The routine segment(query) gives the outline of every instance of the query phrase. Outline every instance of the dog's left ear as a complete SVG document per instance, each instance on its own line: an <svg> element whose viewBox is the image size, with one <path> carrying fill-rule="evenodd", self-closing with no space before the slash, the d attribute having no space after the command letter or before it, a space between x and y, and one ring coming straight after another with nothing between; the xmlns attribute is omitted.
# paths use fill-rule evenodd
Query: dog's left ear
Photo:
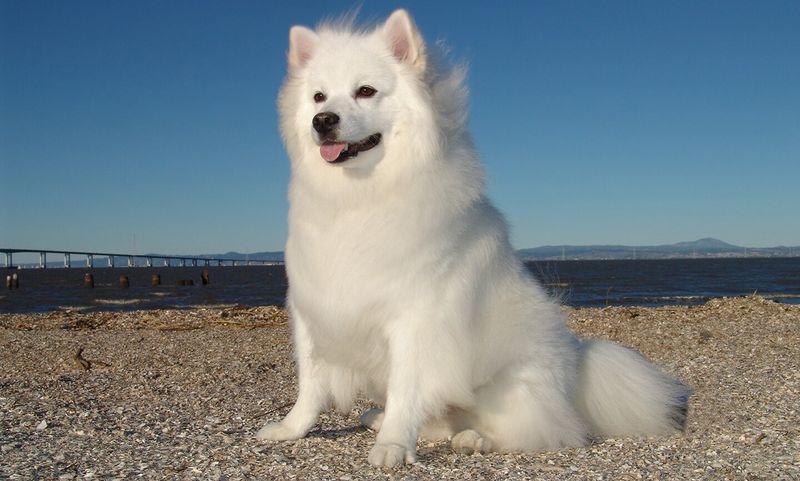
<svg viewBox="0 0 800 481"><path fill-rule="evenodd" d="M402 9L398 9L392 13L386 21L382 28L383 34L395 57L400 61L409 64L420 73L425 71L426 64L425 45L423 40L408 12Z"/></svg>

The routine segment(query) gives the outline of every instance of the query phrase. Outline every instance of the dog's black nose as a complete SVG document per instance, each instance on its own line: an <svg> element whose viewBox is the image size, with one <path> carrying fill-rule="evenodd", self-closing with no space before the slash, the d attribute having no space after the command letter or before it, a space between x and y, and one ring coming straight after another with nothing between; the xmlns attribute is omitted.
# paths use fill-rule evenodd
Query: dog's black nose
<svg viewBox="0 0 800 481"><path fill-rule="evenodd" d="M329 134L338 124L340 119L338 115L332 112L322 112L314 115L312 122L313 128L320 134Z"/></svg>

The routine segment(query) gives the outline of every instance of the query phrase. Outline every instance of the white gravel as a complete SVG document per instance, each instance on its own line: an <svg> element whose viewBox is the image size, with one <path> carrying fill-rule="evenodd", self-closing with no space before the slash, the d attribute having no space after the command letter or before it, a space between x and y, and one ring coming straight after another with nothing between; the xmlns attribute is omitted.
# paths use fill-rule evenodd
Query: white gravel
<svg viewBox="0 0 800 481"><path fill-rule="evenodd" d="M800 480L800 306L787 306L754 297L714 300L700 307L570 309L570 325L581 335L614 339L637 349L694 388L685 435L650 439L611 439L582 448L543 453L510 455L455 455L446 443L419 443L419 464L392 470L373 469L365 460L375 434L358 427L357 412L369 406L363 402L349 416L326 413L310 436L297 442L261 443L253 435L264 422L282 417L294 401L296 387L285 312L277 307L142 311L130 313L82 313L65 311L36 315L0 315L0 474L0 479L209 479L218 480L261 479L425 479L448 480L478 479L649 480L733 479Z"/></svg>

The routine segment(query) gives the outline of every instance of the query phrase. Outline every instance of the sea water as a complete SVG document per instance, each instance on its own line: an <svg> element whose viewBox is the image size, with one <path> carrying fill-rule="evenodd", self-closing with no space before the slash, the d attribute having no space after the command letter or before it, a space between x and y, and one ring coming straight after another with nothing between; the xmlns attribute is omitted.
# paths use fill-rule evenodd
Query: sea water
<svg viewBox="0 0 800 481"><path fill-rule="evenodd" d="M19 277L19 289L0 289L0 313L23 312L43 312L62 309L85 310L122 310L205 307L232 305L284 305L288 285L284 265L267 266L240 266L208 267L210 283L204 286L199 279L204 267L62 268L0 270L4 277L15 271ZM635 260L548 261L525 262L530 272L542 282L547 290L564 304L576 307L696 305L717 297L727 297L757 294L779 302L800 303L800 257L790 258L739 258L715 259ZM85 288L83 281L85 273L93 273L95 288ZM119 276L128 276L130 288L122 288L119 284ZM161 285L154 287L150 285L153 274L161 275ZM184 280L193 280L194 286L179 285Z"/></svg>

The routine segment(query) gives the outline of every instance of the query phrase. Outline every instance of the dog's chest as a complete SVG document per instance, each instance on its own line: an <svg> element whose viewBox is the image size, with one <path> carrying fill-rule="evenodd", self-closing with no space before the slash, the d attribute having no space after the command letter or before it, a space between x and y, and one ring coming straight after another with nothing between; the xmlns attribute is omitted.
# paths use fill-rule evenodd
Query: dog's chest
<svg viewBox="0 0 800 481"><path fill-rule="evenodd" d="M290 301L296 314L301 316L308 328L316 355L335 364L348 366L360 371L372 371L385 364L386 348L385 328L395 315L401 294L390 286L393 267L374 255L362 242L370 240L358 237L363 231L336 228L327 231L316 228L301 228L293 231L286 249Z"/></svg>
<svg viewBox="0 0 800 481"><path fill-rule="evenodd" d="M352 336L368 328L369 324L382 322L400 303L408 288L409 266L415 259L404 260L411 234L403 236L397 222L386 216L363 214L350 214L327 218L315 215L290 216L290 234L286 248L287 266L292 304L312 319L308 321L320 326L329 326L330 335L337 337L343 335Z"/></svg>
<svg viewBox="0 0 800 481"><path fill-rule="evenodd" d="M286 248L287 269L291 304L312 328L316 343L330 345L334 349L341 345L357 347L383 345L387 326L414 309L414 303L446 285L447 281L435 276L448 257L457 256L457 238L440 217L407 198L396 202L383 201L359 210L340 212L294 205L289 216L289 236Z"/></svg>

